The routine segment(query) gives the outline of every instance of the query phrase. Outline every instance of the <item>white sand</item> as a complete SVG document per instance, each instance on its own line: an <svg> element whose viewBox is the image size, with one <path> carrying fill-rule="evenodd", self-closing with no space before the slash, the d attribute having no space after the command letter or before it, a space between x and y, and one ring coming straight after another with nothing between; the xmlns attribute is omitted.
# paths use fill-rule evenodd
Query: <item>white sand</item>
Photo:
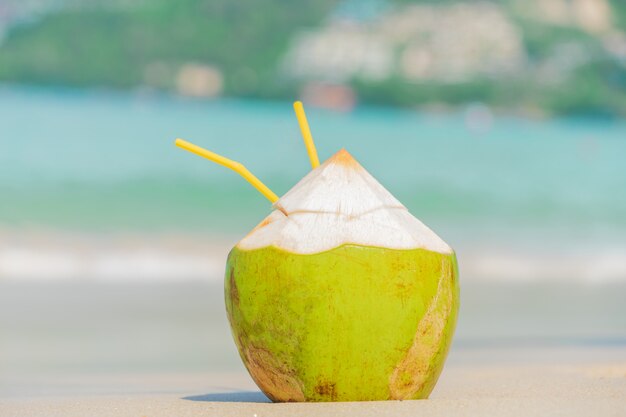
<svg viewBox="0 0 626 417"><path fill-rule="evenodd" d="M529 359L535 358L535 364L497 365L452 365L447 368L429 400L396 402L271 404L256 388L247 375L241 373L231 374L111 375L87 375L56 378L56 389L46 394L45 389L38 395L16 396L0 399L0 416L48 417L61 416L130 416L134 417L185 416L341 416L471 416L626 416L626 353L616 349L589 349L584 351L564 352L566 357L583 359L581 363L552 365L540 363L556 352L545 355L535 349ZM472 353L481 363L489 357L500 358L508 351L499 349L500 357L496 351ZM37 383L50 387L54 380L42 378ZM598 355L596 362L589 359Z"/></svg>

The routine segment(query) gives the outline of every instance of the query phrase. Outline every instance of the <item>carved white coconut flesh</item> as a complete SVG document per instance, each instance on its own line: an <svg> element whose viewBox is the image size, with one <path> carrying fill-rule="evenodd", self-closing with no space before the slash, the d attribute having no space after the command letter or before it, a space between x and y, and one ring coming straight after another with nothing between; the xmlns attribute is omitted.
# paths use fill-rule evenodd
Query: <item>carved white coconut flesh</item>
<svg viewBox="0 0 626 417"><path fill-rule="evenodd" d="M345 244L349 244L396 249L423 249L448 255L453 252L445 242L413 215L344 149L336 154L306 176L274 204L275 210L238 244L239 249L249 250L273 246L293 253L308 254L326 251Z"/></svg>

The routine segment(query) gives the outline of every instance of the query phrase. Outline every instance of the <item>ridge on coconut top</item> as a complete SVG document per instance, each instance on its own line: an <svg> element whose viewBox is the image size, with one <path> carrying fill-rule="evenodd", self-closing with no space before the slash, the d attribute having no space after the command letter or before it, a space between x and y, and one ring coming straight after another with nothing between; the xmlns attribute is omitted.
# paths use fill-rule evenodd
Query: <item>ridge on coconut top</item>
<svg viewBox="0 0 626 417"><path fill-rule="evenodd" d="M351 156L346 150L342 149L307 175L274 204L275 210L236 245L241 249L248 250L274 246L295 253L308 254L326 251L345 244L401 249L424 249L446 254L453 253L452 249L430 229L409 213L407 209Z"/></svg>
<svg viewBox="0 0 626 417"><path fill-rule="evenodd" d="M384 207L406 209L403 205L354 159L345 149L342 149L321 165L308 174L274 204L274 207L289 215L299 212L308 212L341 214L347 216L358 216Z"/></svg>

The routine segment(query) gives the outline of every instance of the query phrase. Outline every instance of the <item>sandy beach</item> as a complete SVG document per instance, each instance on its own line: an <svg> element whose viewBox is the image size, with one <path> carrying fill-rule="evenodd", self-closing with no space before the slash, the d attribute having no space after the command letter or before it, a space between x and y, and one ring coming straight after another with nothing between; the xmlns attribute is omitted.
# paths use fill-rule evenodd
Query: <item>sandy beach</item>
<svg viewBox="0 0 626 417"><path fill-rule="evenodd" d="M255 387L251 380L244 373L230 374L125 375L105 378L90 376L61 379L55 382L65 387L61 390L84 392L79 395L63 395L58 393L51 396L25 397L0 400L0 415L7 416L135 416L157 417L162 416L321 416L325 415L346 416L408 416L413 415L450 416L623 416L626 410L626 353L617 351L588 349L575 355L598 357L597 361L586 360L576 365L531 364L510 366L500 365L467 366L453 365L446 369L430 400L350 403L300 403L272 404ZM89 393L89 387L98 391ZM603 358L612 358L610 363ZM486 351L478 354L487 355Z"/></svg>

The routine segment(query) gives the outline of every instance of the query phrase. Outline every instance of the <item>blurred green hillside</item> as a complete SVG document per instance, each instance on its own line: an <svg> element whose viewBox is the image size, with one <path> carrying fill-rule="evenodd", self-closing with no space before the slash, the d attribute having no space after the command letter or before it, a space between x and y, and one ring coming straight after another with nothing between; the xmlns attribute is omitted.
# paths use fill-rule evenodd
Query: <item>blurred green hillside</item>
<svg viewBox="0 0 626 417"><path fill-rule="evenodd" d="M0 46L0 79L19 82L81 86L104 86L126 88L137 86L147 81L161 88L174 88L174 73L186 62L206 62L218 66L225 73L226 91L230 94L261 94L275 91L273 86L275 65L294 31L299 27L316 25L331 7L332 0L320 0L297 2L281 2L274 0L248 0L233 2L222 0L179 0L175 2L164 0L153 0L124 8L114 7L79 7L52 13L39 20L15 27ZM251 69L258 79L252 80L244 79ZM154 68L155 76L149 77L150 68Z"/></svg>
<svg viewBox="0 0 626 417"><path fill-rule="evenodd" d="M28 11L21 10L18 2L4 2L4 38L0 38L0 81L20 83L85 87L138 88L173 91L188 95L207 96L221 95L269 98L292 98L301 93L322 99L337 92L354 96L357 101L384 105L448 107L478 101L497 108L524 113L626 115L626 3L620 0L438 1L395 0L374 1L302 0L294 3L275 0L206 0L101 2L94 0L87 2L63 2L47 9L47 1L40 1Z"/></svg>

